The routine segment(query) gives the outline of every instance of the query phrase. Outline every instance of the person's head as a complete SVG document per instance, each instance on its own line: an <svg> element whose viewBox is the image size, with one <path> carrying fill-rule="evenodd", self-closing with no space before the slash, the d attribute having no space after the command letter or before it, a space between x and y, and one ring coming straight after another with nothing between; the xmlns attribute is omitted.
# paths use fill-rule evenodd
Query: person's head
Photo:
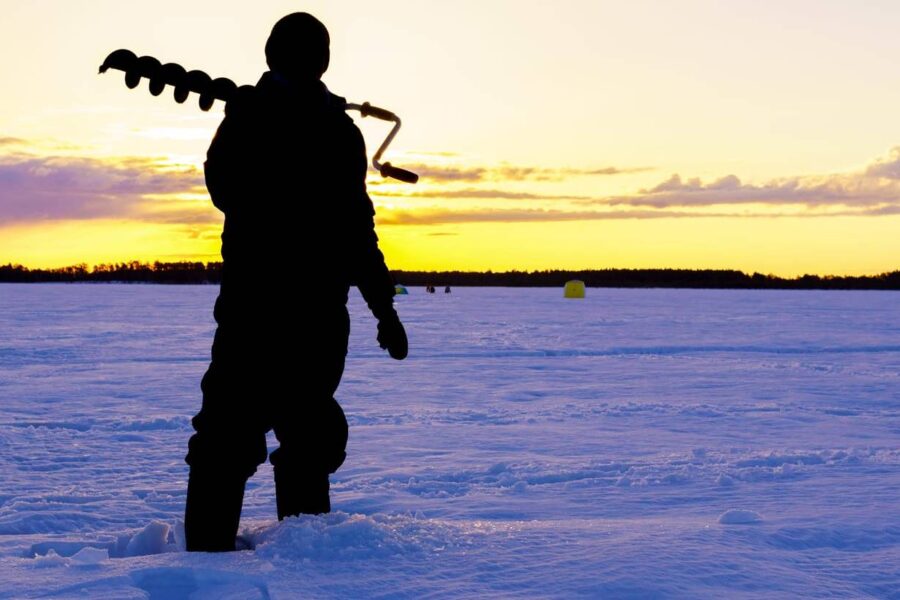
<svg viewBox="0 0 900 600"><path fill-rule="evenodd" d="M327 30L323 24L310 14L301 12L286 15L275 24L265 46L267 64L271 70L297 81L318 80L327 69L330 56L329 46L330 38Z"/></svg>

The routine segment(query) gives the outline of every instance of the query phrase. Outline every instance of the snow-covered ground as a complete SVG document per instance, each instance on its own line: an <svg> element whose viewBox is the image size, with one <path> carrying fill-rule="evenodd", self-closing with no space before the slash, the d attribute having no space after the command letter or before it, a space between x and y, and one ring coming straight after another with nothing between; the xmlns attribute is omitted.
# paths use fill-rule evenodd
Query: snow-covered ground
<svg viewBox="0 0 900 600"><path fill-rule="evenodd" d="M564 300L559 289L455 289L449 296L416 290L396 301L412 342L409 360L393 362L374 344L375 324L354 291L351 354L338 396L352 425L347 463L333 478L332 515L275 521L271 468L264 464L249 486L241 525L257 548L221 556L179 551L187 469L183 459L211 341L214 286L0 285L0 598L284 598L609 597L736 598L785 597L900 598L900 294L888 292L650 290L589 289L586 300Z"/></svg>

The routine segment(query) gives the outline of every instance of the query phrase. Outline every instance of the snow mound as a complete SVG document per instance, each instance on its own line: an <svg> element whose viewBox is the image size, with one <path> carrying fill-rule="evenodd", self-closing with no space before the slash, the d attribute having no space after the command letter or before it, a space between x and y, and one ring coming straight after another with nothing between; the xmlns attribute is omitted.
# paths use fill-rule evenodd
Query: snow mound
<svg viewBox="0 0 900 600"><path fill-rule="evenodd" d="M324 515L291 517L274 526L245 532L245 536L251 541L259 557L272 559L307 560L359 559L435 553L467 544L468 534L460 527L437 521L406 515L387 515L383 514L367 515L337 512Z"/></svg>
<svg viewBox="0 0 900 600"><path fill-rule="evenodd" d="M40 555L36 556L33 564L35 567L42 568L63 566L67 566L72 561L69 558L60 556L55 550L51 549L44 555Z"/></svg>
<svg viewBox="0 0 900 600"><path fill-rule="evenodd" d="M89 546L85 546L71 557L71 560L75 563L84 565L97 564L110 558L108 549L97 548Z"/></svg>
<svg viewBox="0 0 900 600"><path fill-rule="evenodd" d="M80 566L97 565L109 559L110 555L108 549L89 546L85 546L70 555L66 555L64 550L62 554L53 548L48 548L45 553L34 555L32 565L37 568L56 567L63 566L67 567L75 565Z"/></svg>
<svg viewBox="0 0 900 600"><path fill-rule="evenodd" d="M730 525L737 524L755 524L760 523L764 520L761 515L755 511L742 509L730 509L721 515L717 521L721 524L726 524Z"/></svg>
<svg viewBox="0 0 900 600"><path fill-rule="evenodd" d="M153 521L134 535L120 535L118 540L110 546L109 555L113 558L124 558L134 556L148 556L152 554L162 554L166 552L176 552L184 549L184 543L179 539L180 535L179 528L184 528L179 521L174 529L167 523L160 521Z"/></svg>
<svg viewBox="0 0 900 600"><path fill-rule="evenodd" d="M176 550L175 545L168 543L170 528L169 524L159 521L154 521L149 524L141 531L136 534L129 540L125 549L125 556L129 557L159 554Z"/></svg>

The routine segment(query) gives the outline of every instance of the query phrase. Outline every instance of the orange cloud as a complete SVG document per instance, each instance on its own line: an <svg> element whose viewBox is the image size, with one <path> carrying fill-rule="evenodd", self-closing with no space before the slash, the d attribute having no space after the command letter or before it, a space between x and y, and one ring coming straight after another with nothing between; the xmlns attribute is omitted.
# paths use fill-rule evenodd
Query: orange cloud
<svg viewBox="0 0 900 600"><path fill-rule="evenodd" d="M641 210L628 210L608 211L539 209L488 209L454 210L430 209L417 211L387 210L378 210L377 219L378 225L429 225L483 222L535 222L640 219L676 218L681 217L721 217L730 215L718 213L697 213L681 211Z"/></svg>

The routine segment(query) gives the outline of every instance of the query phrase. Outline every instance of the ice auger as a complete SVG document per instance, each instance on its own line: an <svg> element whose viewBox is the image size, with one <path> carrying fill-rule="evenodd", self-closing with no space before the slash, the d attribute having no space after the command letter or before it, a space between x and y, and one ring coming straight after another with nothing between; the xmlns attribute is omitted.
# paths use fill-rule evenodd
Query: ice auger
<svg viewBox="0 0 900 600"><path fill-rule="evenodd" d="M110 68L124 71L126 85L131 89L137 87L143 77L149 80L149 92L155 96L160 95L168 84L174 88L174 98L177 103L184 103L191 92L199 94L199 106L204 111L209 111L216 99L227 103L240 89L254 87L249 85L238 87L232 80L222 77L213 79L205 72L198 70L188 71L178 64L172 63L161 64L159 60L151 56L138 57L126 48L109 53L98 71L103 74ZM382 155L401 127L401 120L393 112L364 103L362 104L346 103L344 109L359 111L363 117L371 116L395 124L374 155L371 164L384 177L391 177L404 182L413 183L418 182L418 175L407 170L392 166L389 162L380 163Z"/></svg>

